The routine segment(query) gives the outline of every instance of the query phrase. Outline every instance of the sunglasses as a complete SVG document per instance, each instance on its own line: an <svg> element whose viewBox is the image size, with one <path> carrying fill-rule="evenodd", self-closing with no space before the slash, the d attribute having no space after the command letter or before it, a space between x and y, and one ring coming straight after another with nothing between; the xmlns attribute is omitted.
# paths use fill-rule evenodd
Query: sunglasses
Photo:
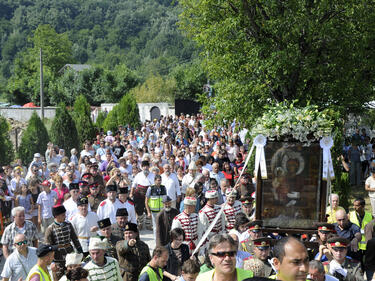
<svg viewBox="0 0 375 281"><path fill-rule="evenodd" d="M27 243L27 240L23 240L25 241L16 242L15 245L21 246L22 245L27 245L28 241Z"/></svg>
<svg viewBox="0 0 375 281"><path fill-rule="evenodd" d="M230 251L226 252L221 252L211 253L211 254L220 258L223 258L227 256L229 257L233 257L235 256L237 252L235 251Z"/></svg>

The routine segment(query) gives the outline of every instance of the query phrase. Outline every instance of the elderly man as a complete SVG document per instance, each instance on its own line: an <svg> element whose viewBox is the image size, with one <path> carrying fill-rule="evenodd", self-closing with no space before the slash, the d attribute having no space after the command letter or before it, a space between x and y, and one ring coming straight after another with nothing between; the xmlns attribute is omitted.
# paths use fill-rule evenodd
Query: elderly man
<svg viewBox="0 0 375 281"><path fill-rule="evenodd" d="M329 223L335 223L337 222L336 217L336 212L339 210L345 210L344 208L339 206L339 196L336 194L331 194L330 197L330 202L329 202L331 206L328 206L326 210L326 216L328 216L327 221Z"/></svg>
<svg viewBox="0 0 375 281"><path fill-rule="evenodd" d="M308 273L309 265L309 259L307 251L304 245L298 240L290 236L278 241L273 250L275 258L274 257L273 262L274 266L277 271L276 275L270 277L271 279L275 279L285 281L305 281Z"/></svg>
<svg viewBox="0 0 375 281"><path fill-rule="evenodd" d="M158 246L154 249L151 261L143 268L139 277L139 281L153 281L162 280L163 278L163 268L165 268L167 264L169 256L168 250L162 246Z"/></svg>
<svg viewBox="0 0 375 281"><path fill-rule="evenodd" d="M12 215L14 219L14 222L7 226L4 231L1 241L4 256L6 259L15 248L13 241L15 237L18 233L23 233L25 236L29 246L33 245L34 247L38 247L37 232L37 228L32 222L25 220L25 211L24 207L16 207L12 209Z"/></svg>
<svg viewBox="0 0 375 281"><path fill-rule="evenodd" d="M121 240L123 236L125 229L126 224L128 221L128 212L126 208L120 208L116 210L116 223L111 226L112 230L112 234L117 237Z"/></svg>
<svg viewBox="0 0 375 281"><path fill-rule="evenodd" d="M362 237L360 228L356 225L349 221L348 215L347 215L345 211L339 209L336 213L336 217L337 223L334 223L335 227L335 230L338 236L348 239L350 242L351 248L352 249L348 250L348 255L353 258L357 260L358 254L357 255L358 249L358 243L361 241Z"/></svg>
<svg viewBox="0 0 375 281"><path fill-rule="evenodd" d="M13 253L6 259L2 273L1 272L2 281L17 281L20 279L25 280L29 272L33 266L37 263L36 248L30 247L27 246L27 242L26 238L24 234L17 234L14 238L14 243L15 249Z"/></svg>
<svg viewBox="0 0 375 281"><path fill-rule="evenodd" d="M181 194L182 198L185 196L186 190L189 187L194 187L195 184L197 180L198 175L197 172L197 167L195 163L196 162L191 162L188 167L188 173L183 177L181 185Z"/></svg>
<svg viewBox="0 0 375 281"><path fill-rule="evenodd" d="M315 281L339 281L338 279L330 275L326 274L325 273L324 267L322 263L321 262L316 260L312 260L309 264L309 272L308 279Z"/></svg>
<svg viewBox="0 0 375 281"><path fill-rule="evenodd" d="M217 182L220 183L221 183L222 178L223 179L225 179L224 173L219 170L219 163L216 162L212 164L212 171L210 173L210 177L216 179Z"/></svg>
<svg viewBox="0 0 375 281"><path fill-rule="evenodd" d="M160 245L163 246L167 245L170 241L170 232L173 219L179 214L178 210L172 207L172 201L171 199L168 195L163 201L164 207L159 213L156 218L156 245Z"/></svg>
<svg viewBox="0 0 375 281"><path fill-rule="evenodd" d="M328 273L339 279L341 281L363 281L363 273L361 270L361 266L359 262L353 259L347 257L347 249L350 241L344 238L340 237L329 238L327 242L329 249L333 258L331 261L327 261L323 263L325 265L327 273Z"/></svg>
<svg viewBox="0 0 375 281"><path fill-rule="evenodd" d="M244 270L240 268L236 268L236 262L237 244L232 237L226 234L217 234L210 239L209 244L208 250L210 261L214 268L212 270L199 274L196 280L199 281L211 281L230 280L234 280L241 281L245 279L253 277L253 272L249 270Z"/></svg>
<svg viewBox="0 0 375 281"><path fill-rule="evenodd" d="M84 267L89 273L88 280L91 281L122 281L122 277L121 277L119 265L116 259L110 257L106 257L105 253L107 249L107 239L103 239L99 237L91 237L89 245L89 250L91 261L87 263Z"/></svg>
<svg viewBox="0 0 375 281"><path fill-rule="evenodd" d="M56 264L52 264L54 258L54 254L57 249L57 246L51 245L46 245L40 244L36 252L37 258L38 256L37 262L31 269L28 274L26 281L40 281L55 280L59 280L56 274L57 268ZM51 277L48 268L49 265L53 275L53 280Z"/></svg>
<svg viewBox="0 0 375 281"><path fill-rule="evenodd" d="M139 239L139 235L137 225L132 223L127 223L125 227L124 235L123 236L124 240L118 241L116 245L117 254L119 259L119 263L123 278L124 281L137 281L142 268L151 260L149 248L146 243L145 243Z"/></svg>

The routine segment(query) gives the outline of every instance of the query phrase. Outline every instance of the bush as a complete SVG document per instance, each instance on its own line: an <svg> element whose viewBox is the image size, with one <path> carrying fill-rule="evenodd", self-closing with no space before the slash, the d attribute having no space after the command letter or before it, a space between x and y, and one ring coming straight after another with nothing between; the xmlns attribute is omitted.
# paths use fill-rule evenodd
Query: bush
<svg viewBox="0 0 375 281"><path fill-rule="evenodd" d="M13 159L14 157L13 143L10 141L10 137L9 133L10 127L7 121L4 117L0 116L0 165L9 165Z"/></svg>
<svg viewBox="0 0 375 281"><path fill-rule="evenodd" d="M61 148L65 149L67 156L72 148L79 148L79 140L77 131L75 123L73 119L66 108L65 103L60 103L56 111L56 115L53 121L50 133L50 136L53 143L57 145Z"/></svg>
<svg viewBox="0 0 375 281"><path fill-rule="evenodd" d="M18 152L18 157L21 158L23 163L30 163L33 158L33 154L37 152L42 153L46 150L47 144L49 142L49 138L47 130L41 119L39 118L38 114L34 111L29 121L27 129L24 132L22 137L20 146Z"/></svg>
<svg viewBox="0 0 375 281"><path fill-rule="evenodd" d="M76 127L80 143L82 143L86 140L90 140L94 138L95 136L95 129L92 122L91 117L91 110L90 105L87 101L85 97L83 95L79 95L75 101L72 114Z"/></svg>
<svg viewBox="0 0 375 281"><path fill-rule="evenodd" d="M103 127L103 124L106 118L106 116L104 112L100 111L98 115L96 120L95 127L99 129Z"/></svg>

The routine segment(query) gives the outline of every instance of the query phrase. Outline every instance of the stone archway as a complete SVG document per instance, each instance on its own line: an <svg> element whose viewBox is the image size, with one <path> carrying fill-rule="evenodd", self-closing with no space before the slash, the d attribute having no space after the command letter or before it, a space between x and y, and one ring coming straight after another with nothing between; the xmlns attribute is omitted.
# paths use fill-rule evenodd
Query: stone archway
<svg viewBox="0 0 375 281"><path fill-rule="evenodd" d="M155 106L151 108L150 113L150 119L151 121L155 119L159 120L160 118L161 113L159 107Z"/></svg>

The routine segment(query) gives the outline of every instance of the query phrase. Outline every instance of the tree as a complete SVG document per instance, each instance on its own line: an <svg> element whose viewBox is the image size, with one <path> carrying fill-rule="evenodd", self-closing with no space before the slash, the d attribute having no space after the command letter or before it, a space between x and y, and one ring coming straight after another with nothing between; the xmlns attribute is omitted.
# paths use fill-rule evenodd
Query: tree
<svg viewBox="0 0 375 281"><path fill-rule="evenodd" d="M95 129L92 122L91 117L91 110L90 105L87 101L85 97L83 95L79 95L76 100L74 104L72 115L75 122L80 143L82 143L86 140L90 140L94 138L95 136Z"/></svg>
<svg viewBox="0 0 375 281"><path fill-rule="evenodd" d="M20 146L18 152L19 159L20 157L23 163L29 163L32 161L34 153L38 152L42 152L46 149L49 138L47 130L44 124L35 111L34 111L28 123L27 129L23 133Z"/></svg>
<svg viewBox="0 0 375 281"><path fill-rule="evenodd" d="M103 127L105 131L116 131L119 125L127 126L128 124L135 129L140 123L139 112L136 100L132 94L128 93L128 94L124 95L118 105L114 106L112 110L108 114L106 118L103 123Z"/></svg>
<svg viewBox="0 0 375 281"><path fill-rule="evenodd" d="M9 130L10 132L10 127L6 119L2 116L0 116L0 165L9 165L12 160L13 160L14 156L13 144L12 143L10 139Z"/></svg>
<svg viewBox="0 0 375 281"><path fill-rule="evenodd" d="M106 118L105 113L102 111L100 111L96 119L95 127L98 129L101 129L103 126L104 121Z"/></svg>
<svg viewBox="0 0 375 281"><path fill-rule="evenodd" d="M231 120L235 118L247 125L263 111L264 105L271 101L300 100L298 105L303 106L309 102L316 104L323 108L332 105L342 106L347 112L360 111L365 103L374 98L374 82L375 54L371 47L375 39L375 3L350 1L334 2L326 0L320 1L267 1L263 0L255 1L242 0L224 1L210 0L204 1L183 0L179 1L184 9L180 19L181 26L204 50L205 59L204 64L210 77L215 83L216 98L205 98L207 112L214 111L216 120Z"/></svg>
<svg viewBox="0 0 375 281"><path fill-rule="evenodd" d="M75 123L68 111L64 103L60 103L56 110L56 114L51 126L50 135L52 142L62 148L66 150L67 154L73 148L79 148L80 146L79 139Z"/></svg>
<svg viewBox="0 0 375 281"><path fill-rule="evenodd" d="M150 76L143 84L133 88L130 92L136 99L138 103L157 102L167 102L174 103L174 97L176 90L176 82L173 78L165 79L159 75L157 76Z"/></svg>

